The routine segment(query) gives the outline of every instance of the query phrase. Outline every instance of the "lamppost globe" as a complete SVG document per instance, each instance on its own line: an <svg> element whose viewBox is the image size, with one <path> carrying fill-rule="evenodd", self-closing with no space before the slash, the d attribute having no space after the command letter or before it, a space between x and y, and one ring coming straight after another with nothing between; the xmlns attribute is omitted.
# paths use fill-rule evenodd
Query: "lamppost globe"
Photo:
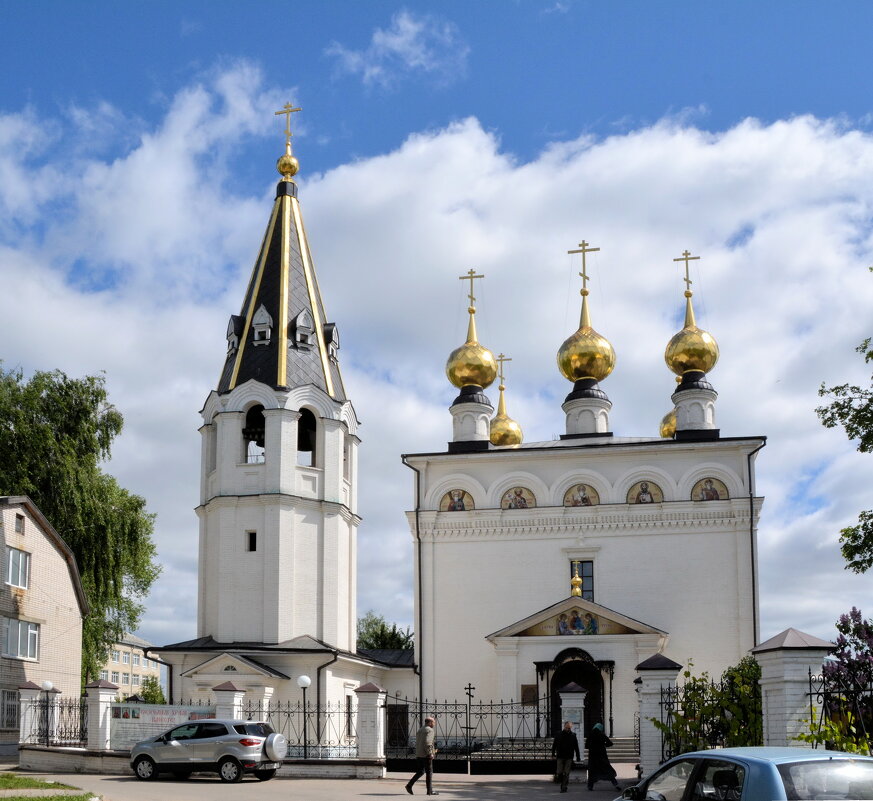
<svg viewBox="0 0 873 801"><path fill-rule="evenodd" d="M309 676L305 675L302 675L297 678L297 684L299 688L304 689L308 688L311 684L311 680Z"/></svg>
<svg viewBox="0 0 873 801"><path fill-rule="evenodd" d="M46 692L49 692L53 690L54 686L52 682L48 680L44 680L41 684L41 688Z"/></svg>

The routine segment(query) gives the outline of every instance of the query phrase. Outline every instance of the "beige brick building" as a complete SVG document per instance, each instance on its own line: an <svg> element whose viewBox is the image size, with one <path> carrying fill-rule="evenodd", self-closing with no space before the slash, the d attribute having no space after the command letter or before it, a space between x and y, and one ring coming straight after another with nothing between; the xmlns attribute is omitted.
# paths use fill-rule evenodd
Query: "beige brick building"
<svg viewBox="0 0 873 801"><path fill-rule="evenodd" d="M74 554L32 501L24 496L0 496L0 534L3 540L2 563L3 583L0 589L0 722L0 742L18 742L18 688L28 681L40 685L47 680L65 697L79 697L81 690L82 621L88 610Z"/></svg>
<svg viewBox="0 0 873 801"><path fill-rule="evenodd" d="M123 697L138 694L146 677L154 677L160 682L160 664L149 656L149 649L153 647L150 642L129 633L111 647L107 660L100 669L99 678L111 682L119 687L119 694Z"/></svg>

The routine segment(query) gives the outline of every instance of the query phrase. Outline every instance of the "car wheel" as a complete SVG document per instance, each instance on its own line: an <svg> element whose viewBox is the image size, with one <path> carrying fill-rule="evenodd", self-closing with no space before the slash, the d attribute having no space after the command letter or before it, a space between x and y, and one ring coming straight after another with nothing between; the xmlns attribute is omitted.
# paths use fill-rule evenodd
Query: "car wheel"
<svg viewBox="0 0 873 801"><path fill-rule="evenodd" d="M147 781L156 779L158 775L158 771L157 766L153 759L147 756L140 756L135 762L133 767L136 777L141 780Z"/></svg>
<svg viewBox="0 0 873 801"><path fill-rule="evenodd" d="M222 781L233 783L241 781L243 774L243 770L241 764L235 759L231 757L226 757L219 762L218 769L219 776Z"/></svg>
<svg viewBox="0 0 873 801"><path fill-rule="evenodd" d="M260 781L266 781L271 779L277 774L277 769L267 769L263 770L254 770L254 776Z"/></svg>
<svg viewBox="0 0 873 801"><path fill-rule="evenodd" d="M287 754L287 739L280 733L271 733L266 739L264 743L264 752L270 761L283 761Z"/></svg>

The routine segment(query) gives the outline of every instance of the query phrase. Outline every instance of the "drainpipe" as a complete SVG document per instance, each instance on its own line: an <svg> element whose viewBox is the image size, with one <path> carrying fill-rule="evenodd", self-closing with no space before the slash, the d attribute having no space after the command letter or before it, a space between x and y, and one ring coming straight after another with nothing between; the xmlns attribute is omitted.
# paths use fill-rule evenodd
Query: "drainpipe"
<svg viewBox="0 0 873 801"><path fill-rule="evenodd" d="M324 668L334 663L338 660L338 651L331 649L333 655L332 659L317 667L316 672L316 730L318 739L319 751L319 757L320 759L321 731L320 720L321 688L321 673ZM304 708L304 717L307 711Z"/></svg>
<svg viewBox="0 0 873 801"><path fill-rule="evenodd" d="M401 459L403 464L415 472L415 507L414 511L417 563L417 612L418 656L414 671L419 677L419 706L423 705L423 675L420 667L423 662L423 632L422 591L422 563L419 514L420 513L421 471L409 463L406 456L402 454Z"/></svg>
<svg viewBox="0 0 873 801"><path fill-rule="evenodd" d="M749 527L751 558L752 580L753 624L753 640L754 646L758 644L757 598L756 546L755 539L754 512L754 489L752 483L752 457L766 445L766 438L759 446L747 454L747 469L749 488L749 504L750 520Z"/></svg>

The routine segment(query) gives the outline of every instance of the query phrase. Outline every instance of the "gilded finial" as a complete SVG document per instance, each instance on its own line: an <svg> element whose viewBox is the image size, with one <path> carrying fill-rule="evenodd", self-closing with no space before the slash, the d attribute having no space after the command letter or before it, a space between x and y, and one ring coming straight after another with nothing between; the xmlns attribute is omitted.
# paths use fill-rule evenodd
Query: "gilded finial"
<svg viewBox="0 0 873 801"><path fill-rule="evenodd" d="M605 379L613 370L615 363L615 353L611 343L592 328L590 318L587 283L589 277L587 273L586 255L601 249L589 247L589 243L583 240L578 249L568 251L568 254L582 253L582 270L579 274L583 280L583 285L581 290L582 300L579 329L563 343L557 354L558 365L561 372L567 379L573 382L589 378L599 381Z"/></svg>
<svg viewBox="0 0 873 801"><path fill-rule="evenodd" d="M283 109L274 113L276 115L286 115L286 123L284 132L286 140L285 143L285 154L278 159L277 164L277 169L282 176L284 180L292 181L293 177L299 171L299 161L293 156L291 143L292 135L290 124L291 114L302 110L302 107L295 107L290 103L286 103Z"/></svg>
<svg viewBox="0 0 873 801"><path fill-rule="evenodd" d="M578 563L574 562L574 574L571 580L571 596L581 597L583 593L582 592L583 580L578 573Z"/></svg>
<svg viewBox="0 0 873 801"><path fill-rule="evenodd" d="M468 313L469 317L467 337L465 344L451 352L446 365L447 376L452 384L460 389L465 386L476 385L484 388L492 384L497 374L497 367L493 354L486 348L479 344L475 321L475 307L474 280L484 278L484 274L477 274L474 269L470 269L467 274L459 277L461 281L469 280L470 284Z"/></svg>
<svg viewBox="0 0 873 801"><path fill-rule="evenodd" d="M678 376L691 371L707 373L714 367L718 360L719 354L718 346L711 334L697 327L692 302L693 293L690 288L692 283L689 273L689 261L700 260L700 256L694 256L686 249L680 257L673 259L673 262L685 262L685 280L686 288L684 294L686 301L685 320L683 329L672 337L665 351L665 360L669 368Z"/></svg>
<svg viewBox="0 0 873 801"><path fill-rule="evenodd" d="M497 411L490 423L490 442L496 446L517 445L522 443L523 435L520 425L507 414L504 394L505 390L504 363L513 360L501 353L495 358L498 364L499 386L499 398Z"/></svg>

